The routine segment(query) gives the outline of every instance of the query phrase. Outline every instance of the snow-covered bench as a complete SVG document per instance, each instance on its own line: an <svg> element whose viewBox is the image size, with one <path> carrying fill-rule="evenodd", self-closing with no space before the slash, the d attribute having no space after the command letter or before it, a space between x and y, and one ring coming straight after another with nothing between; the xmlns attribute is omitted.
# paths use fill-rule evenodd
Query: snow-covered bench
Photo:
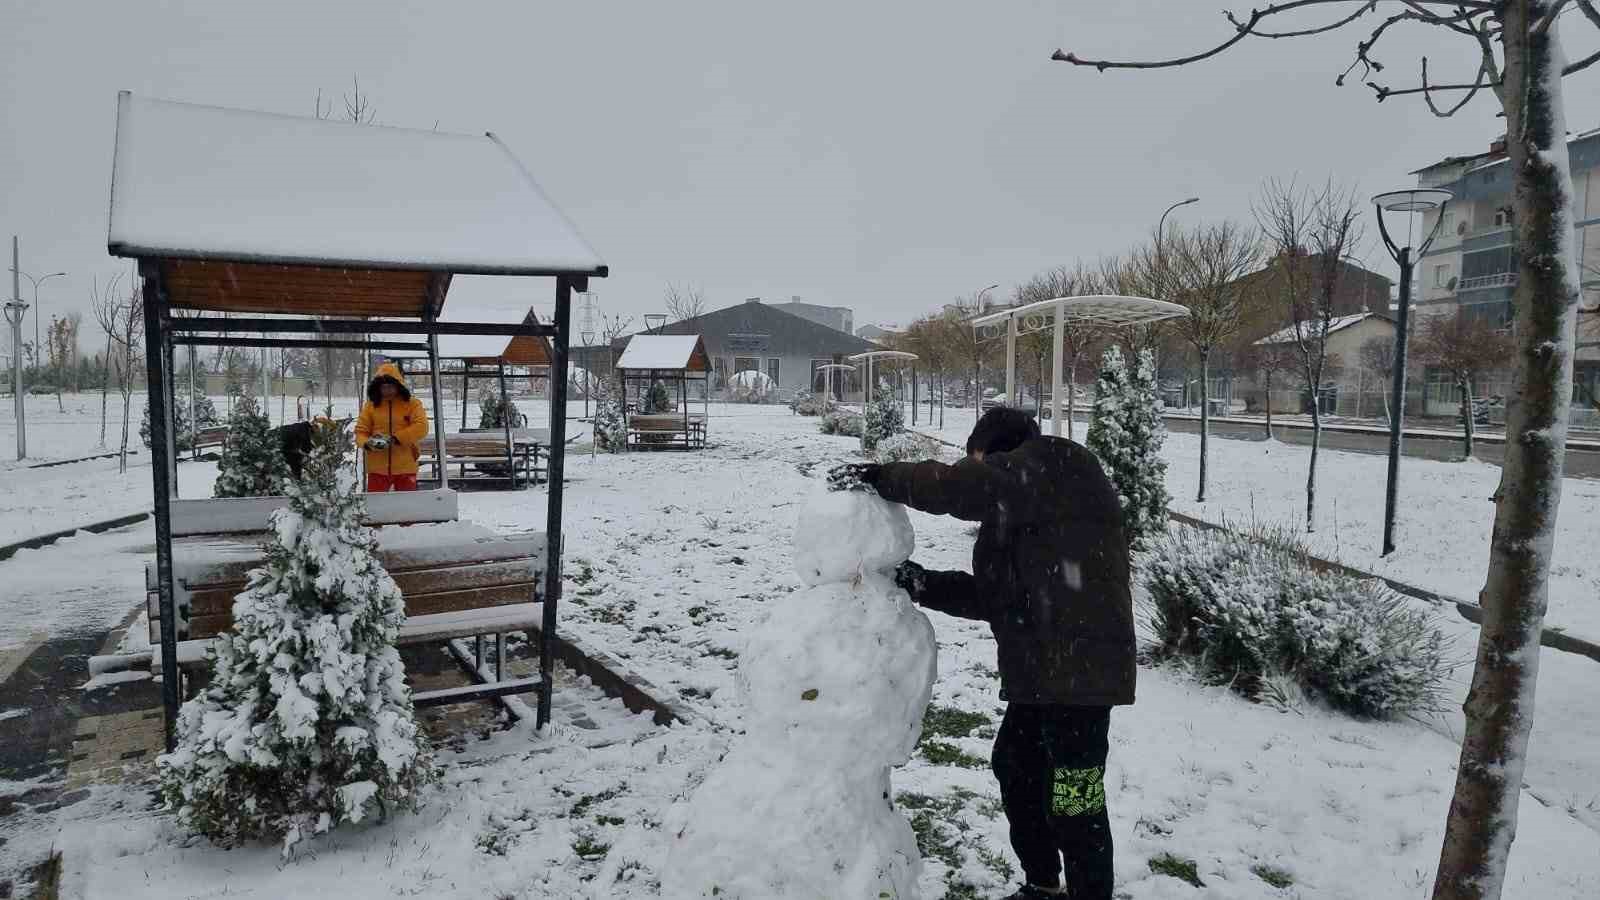
<svg viewBox="0 0 1600 900"><path fill-rule="evenodd" d="M378 527L378 558L402 590L407 614L398 638L399 645L445 642L478 684L470 688L417 693L415 702L425 705L527 692L538 688L539 678L500 681L504 633L535 630L541 623L546 544L543 532L502 534L475 523L456 521L457 505L453 490L367 495L368 523ZM265 531L271 512L287 503L283 497L216 500L173 501L173 594L177 613L178 665L187 671L206 666L209 643L232 626L233 598L244 588L249 572L264 560ZM160 671L160 616L155 565L145 567L153 670ZM492 676L483 667L483 636L495 637L495 667ZM466 636L478 639L471 653L453 643Z"/></svg>
<svg viewBox="0 0 1600 900"><path fill-rule="evenodd" d="M648 414L632 413L627 416L628 443L629 449L702 449L706 443L706 422L704 414Z"/></svg>
<svg viewBox="0 0 1600 900"><path fill-rule="evenodd" d="M429 480L438 481L440 466L459 466L457 477L466 479L468 465L483 474L477 477L508 480L513 487L534 483L545 470L539 460L548 454L549 434L547 429L512 428L509 450L504 430L499 429L462 432L448 435L446 439L446 456L441 460L438 456L435 439L427 436L419 444L419 468L432 474Z"/></svg>

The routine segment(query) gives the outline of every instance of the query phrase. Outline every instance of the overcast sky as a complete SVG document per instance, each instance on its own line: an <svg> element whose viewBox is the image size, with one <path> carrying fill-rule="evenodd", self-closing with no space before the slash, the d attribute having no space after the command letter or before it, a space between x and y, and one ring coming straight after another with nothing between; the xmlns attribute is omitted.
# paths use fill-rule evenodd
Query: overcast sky
<svg viewBox="0 0 1600 900"><path fill-rule="evenodd" d="M500 134L608 262L613 276L593 283L603 310L637 315L658 310L666 282L702 285L713 308L756 295L854 307L857 321L901 321L996 281L1002 294L1046 266L1118 252L1148 232L1167 204L1194 194L1202 201L1173 213L1174 221L1249 217L1249 200L1265 176L1339 177L1371 193L1414 183L1408 172L1448 155L1480 152L1501 129L1494 98L1484 95L1455 120L1438 120L1413 98L1376 104L1367 88L1332 84L1372 25L1299 41L1247 41L1223 56L1183 70L1099 73L1048 61L1057 46L1088 55L1154 56L1191 51L1226 36L1220 0L974 3L927 0L617 3L97 2L0 0L0 124L0 235L20 234L25 272L68 271L43 288L45 312L86 307L91 280L127 268L104 251L116 91L309 116L318 88L337 101L357 75L382 124ZM1438 77L1470 78L1475 51L1456 38L1416 28L1394 32L1382 55L1396 81L1413 79L1422 53ZM473 279L459 281L450 306L549 304L549 280ZM1567 80L1568 120L1573 131L1600 126L1600 66ZM1566 40L1573 56L1589 53L1600 37L1570 15ZM1382 249L1370 250L1373 268L1393 274Z"/></svg>

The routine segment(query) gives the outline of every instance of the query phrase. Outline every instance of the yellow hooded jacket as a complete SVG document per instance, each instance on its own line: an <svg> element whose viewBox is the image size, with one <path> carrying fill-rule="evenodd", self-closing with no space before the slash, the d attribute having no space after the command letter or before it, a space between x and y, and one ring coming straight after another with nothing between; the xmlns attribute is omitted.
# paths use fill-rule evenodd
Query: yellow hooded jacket
<svg viewBox="0 0 1600 900"><path fill-rule="evenodd" d="M429 423L424 403L412 396L399 369L393 363L384 363L378 369L367 390L368 401L363 405L355 430L356 443L365 450L366 472L390 475L415 474L418 470L419 443L428 434ZM389 434L392 439L386 448L366 448L368 439L375 434ZM392 381L399 389L397 396L387 400L382 397L380 386L385 380Z"/></svg>

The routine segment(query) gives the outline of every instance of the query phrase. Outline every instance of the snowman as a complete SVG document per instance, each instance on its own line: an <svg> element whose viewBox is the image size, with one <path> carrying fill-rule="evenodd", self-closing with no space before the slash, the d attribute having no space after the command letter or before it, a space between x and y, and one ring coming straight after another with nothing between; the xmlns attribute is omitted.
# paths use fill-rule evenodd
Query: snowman
<svg viewBox="0 0 1600 900"><path fill-rule="evenodd" d="M868 900L916 898L921 856L908 821L891 805L890 768L906 763L915 747L936 674L936 643L931 623L892 582L893 570L913 553L914 534L905 509L865 492L818 493L801 511L794 538L796 570L807 589L790 594L752 634L740 664L738 681L745 706L745 730L719 764L667 823L672 842L662 881L663 898Z"/></svg>

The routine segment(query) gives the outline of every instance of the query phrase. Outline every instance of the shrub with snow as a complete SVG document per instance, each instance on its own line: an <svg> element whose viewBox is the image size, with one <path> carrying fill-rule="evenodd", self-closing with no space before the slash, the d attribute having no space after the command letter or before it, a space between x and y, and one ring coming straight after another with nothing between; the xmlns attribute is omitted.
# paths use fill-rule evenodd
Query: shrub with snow
<svg viewBox="0 0 1600 900"><path fill-rule="evenodd" d="M194 415L197 425L191 428L190 421L189 403L182 395L177 398L174 411L174 433L178 450L190 450L193 446L193 439L196 428L202 429L217 426L221 422L211 399L197 390L193 395ZM147 404L142 414L139 430L139 435L146 449L151 446L150 410Z"/></svg>
<svg viewBox="0 0 1600 900"><path fill-rule="evenodd" d="M1085 446L1095 453L1119 493L1126 531L1131 547L1142 547L1152 537L1163 533L1168 520L1169 495L1165 483L1166 463L1160 452L1166 436L1152 354L1143 350L1138 365L1131 370L1125 365L1120 349L1113 344L1103 356L1097 380L1096 396Z"/></svg>
<svg viewBox="0 0 1600 900"><path fill-rule="evenodd" d="M916 462L933 459L938 459L940 446L936 441L923 435L907 432L902 432L880 441L875 451L875 459L881 463L904 462Z"/></svg>
<svg viewBox="0 0 1600 900"><path fill-rule="evenodd" d="M596 451L616 453L625 449L626 441L626 418L620 397L614 396L608 383L602 381L596 383L596 407L593 422L593 441Z"/></svg>
<svg viewBox="0 0 1600 900"><path fill-rule="evenodd" d="M880 399L866 405L864 427L865 432L864 445L867 452L873 452L881 442L893 436L905 432L904 415L899 403L891 399Z"/></svg>
<svg viewBox="0 0 1600 900"><path fill-rule="evenodd" d="M274 513L265 565L250 572L246 589L234 599L233 628L214 643L213 680L203 693L185 703L177 720L177 748L159 759L160 790L182 826L227 847L258 839L282 840L285 855L301 840L345 822L359 822L399 804L415 804L419 788L436 776L424 738L418 730L395 639L405 609L399 588L375 558L376 535L361 524L363 495L341 485L340 463L351 438L334 423L319 425L300 481L287 483L289 506Z"/></svg>
<svg viewBox="0 0 1600 900"><path fill-rule="evenodd" d="M651 385L645 399L643 411L647 414L663 413L672 411L675 405L666 384L660 381L655 381Z"/></svg>
<svg viewBox="0 0 1600 900"><path fill-rule="evenodd" d="M228 420L229 430L223 445L212 495L218 498L268 496L283 494L283 482L290 477L290 471L267 417L259 413L254 397L243 396L236 398Z"/></svg>
<svg viewBox="0 0 1600 900"><path fill-rule="evenodd" d="M1315 570L1293 536L1281 533L1201 530L1182 526L1159 538L1139 560L1142 579L1150 598L1149 620L1161 643L1162 655L1194 658L1204 670L1252 696L1267 682L1284 675L1338 709L1360 716L1387 717L1437 708L1442 682L1450 670L1443 637L1427 615L1379 582Z"/></svg>
<svg viewBox="0 0 1600 900"><path fill-rule="evenodd" d="M834 408L822 414L818 427L822 434L855 437L861 437L862 416L847 410Z"/></svg>
<svg viewBox="0 0 1600 900"><path fill-rule="evenodd" d="M526 424L526 418L509 398L502 398L498 392L486 389L480 392L478 398L480 409L479 429L504 428L509 415L511 427L518 428Z"/></svg>
<svg viewBox="0 0 1600 900"><path fill-rule="evenodd" d="M827 394L814 394L810 392L798 392L789 404L791 411L799 415L808 416L817 416L826 413L832 406L830 399Z"/></svg>
<svg viewBox="0 0 1600 900"><path fill-rule="evenodd" d="M777 388L776 382L764 373L754 370L746 370L737 373L730 378L729 387L733 399L738 402L758 403L767 400Z"/></svg>

